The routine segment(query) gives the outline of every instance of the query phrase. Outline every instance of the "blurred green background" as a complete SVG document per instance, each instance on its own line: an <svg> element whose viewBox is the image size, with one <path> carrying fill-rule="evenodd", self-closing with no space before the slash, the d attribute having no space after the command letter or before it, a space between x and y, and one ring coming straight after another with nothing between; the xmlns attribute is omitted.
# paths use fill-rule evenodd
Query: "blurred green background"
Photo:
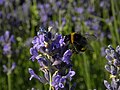
<svg viewBox="0 0 120 90"><path fill-rule="evenodd" d="M104 87L103 80L105 79L109 80L109 73L105 71L104 66L106 62L104 49L110 44L114 47L115 47L119 44L120 40L120 0L0 0L0 36L3 35L6 30L8 30L15 36L16 42L12 47L13 53L11 58L11 62L15 62L16 63L16 67L14 71L12 71L11 78L11 82L12 90L30 90L33 88L41 90L48 90L48 86L41 83L37 80L36 79L32 79L32 81L29 81L30 74L28 73L28 69L29 67L33 68L36 72L37 74L42 75L44 74L40 72L39 71L39 66L37 62L33 62L29 60L30 56L29 50L31 46L31 42L33 38L36 34L39 29L39 26L44 26L42 27L48 28L48 26L53 26L56 31L64 35L69 34L72 32L79 32L83 34L85 33L96 34L94 35L98 38L94 42L94 40L90 43L94 51L93 53L86 52L82 54L78 55L74 54L72 57L73 68L76 72L76 75L74 77L72 82L76 82L76 86L75 90L94 90L92 89L101 90L105 90L105 85ZM5 64L6 65L9 61L5 55L3 55L2 50L2 45L0 45L0 90L8 90L7 74L3 72L3 67L1 67Z"/></svg>

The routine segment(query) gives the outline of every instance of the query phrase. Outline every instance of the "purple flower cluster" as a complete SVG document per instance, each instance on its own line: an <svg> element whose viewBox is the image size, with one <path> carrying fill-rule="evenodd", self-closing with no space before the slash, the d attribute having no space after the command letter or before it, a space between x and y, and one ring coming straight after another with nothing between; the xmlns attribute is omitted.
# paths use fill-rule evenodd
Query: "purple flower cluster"
<svg viewBox="0 0 120 90"><path fill-rule="evenodd" d="M11 48L11 44L15 42L14 35L10 35L10 32L8 31L6 31L4 35L0 36L0 42L3 47L3 54L8 55L10 55L12 53Z"/></svg>
<svg viewBox="0 0 120 90"><path fill-rule="evenodd" d="M67 4L65 4L66 3L65 0L63 5L63 2L62 1L58 1L54 0L53 1L49 1L42 3L38 1L38 2L37 6L40 18L40 22L45 28L47 25L56 26L58 28L63 28L64 27L66 23L66 19L64 15L65 11L65 8L67 11ZM59 18L59 20L55 18L57 18L56 15L58 16L59 14L61 18ZM54 18L56 19L53 19Z"/></svg>
<svg viewBox="0 0 120 90"><path fill-rule="evenodd" d="M30 48L30 54L32 55L31 60L33 61L37 60L40 66L40 69L43 73L44 71L44 77L43 77L36 75L34 71L30 68L29 69L29 73L31 74L30 81L33 77L39 80L40 82L49 84L51 86L56 90L64 88L65 89L69 86L66 86L67 83L72 80L72 78L75 74L75 73L72 69L72 65L70 57L72 56L72 52L71 51L65 43L64 41L64 37L61 36L63 35L57 34L57 33L53 35L50 31L52 29L51 27L47 29L49 30L44 32L43 32L41 28L41 30L38 34L38 35L34 37L33 42L32 40L33 47Z"/></svg>
<svg viewBox="0 0 120 90"><path fill-rule="evenodd" d="M115 50L111 45L109 45L105 52L106 52L106 58L108 62L109 63L105 65L105 69L110 73L110 77L112 80L111 79L111 84L106 80L104 80L104 83L107 89L110 90L120 90L120 78L119 80L120 69L119 71L120 67L119 69L120 63L120 46L118 45Z"/></svg>
<svg viewBox="0 0 120 90"><path fill-rule="evenodd" d="M109 10L107 11L110 12L111 5L110 4L110 0L100 0L98 7L99 8L94 7L96 6L92 4L95 3L99 3L96 1L92 2L92 1L85 0L75 1L75 0L68 2L70 1L66 1L50 0L45 2L44 0L38 1L40 0L35 0L38 2L32 1L20 1L10 0L12 1L1 0L0 3L3 9L1 10L0 11L0 18L2 21L0 23L2 27L3 30L5 28L9 29L11 28L14 27L14 29L19 30L17 29L22 30L26 33L30 33L27 30L35 26L35 27L39 24L36 22L38 22L45 27L49 25L56 26L59 30L60 31L64 30L64 26L66 28L68 22L72 22L68 29L71 28L76 31L80 31L82 28L82 26L80 22L84 22L82 23L90 30L94 30L94 31L100 38L106 36L109 38L110 33L103 32L105 31L102 24L101 23L109 24L109 23L113 21L114 18L111 14L109 19L108 17L104 18L102 17L103 13L99 11ZM12 8L14 10L7 10L8 8ZM7 27L5 26L4 26L7 22ZM21 25L25 25L25 27L23 26ZM31 3L36 3L34 4ZM18 6L16 6L17 4ZM19 8L17 7L19 6ZM59 20L58 18L59 16ZM31 24L32 22L32 26ZM104 20L104 23L103 22Z"/></svg>
<svg viewBox="0 0 120 90"><path fill-rule="evenodd" d="M27 1L25 2L24 0L20 1L12 0L0 0L0 8L1 6L0 13L0 25L1 25L0 29L1 33L3 30L8 30L12 31L14 28L14 33L18 35L16 36L24 35L23 33L23 32L26 33L27 33L27 34L24 34L27 35L28 34L28 28L29 30L30 28L30 22L29 24L30 18L31 18L29 14L30 14L30 7L32 2L31 1ZM24 30L20 32L19 30Z"/></svg>
<svg viewBox="0 0 120 90"><path fill-rule="evenodd" d="M10 63L9 59L11 58L12 50L11 51L12 46L11 48L13 42L14 44L15 42L15 40L14 35L10 35L10 32L8 31L6 31L4 35L0 36L0 43L3 48L3 53L8 59L8 63ZM3 65L4 70L3 71L8 73L12 73L10 72L13 71L15 69L16 65L17 64L13 63L12 64L11 68L10 66L8 67L5 65Z"/></svg>
<svg viewBox="0 0 120 90"><path fill-rule="evenodd" d="M16 65L15 61L13 64L12 62L12 66L10 68L5 65L3 65L3 71L8 74L12 74L10 73L15 69Z"/></svg>

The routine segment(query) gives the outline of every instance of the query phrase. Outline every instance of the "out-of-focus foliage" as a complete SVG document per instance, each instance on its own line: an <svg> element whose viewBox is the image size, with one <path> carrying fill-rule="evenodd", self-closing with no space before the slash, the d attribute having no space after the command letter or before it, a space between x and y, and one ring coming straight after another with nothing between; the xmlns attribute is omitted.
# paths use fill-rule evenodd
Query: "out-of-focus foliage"
<svg viewBox="0 0 120 90"><path fill-rule="evenodd" d="M82 34L88 33L93 34L98 38L95 40L91 40L90 44L95 52L88 52L88 51L82 54L75 54L72 56L72 60L74 71L75 69L76 74L73 78L73 82L76 82L76 86L75 90L85 90L92 89L103 90L105 89L104 82L103 84L104 79L109 79L108 73L105 72L104 66L106 63L104 50L108 44L110 44L114 47L115 47L119 44L120 40L120 35L119 37L120 31L120 1L118 0L0 0L0 36L2 36L5 32L6 31L10 31L10 33L14 35L16 41L15 42L12 46L13 54L12 52L10 63L14 62L16 63L16 67L13 72L12 70L11 77L11 82L12 90L29 90L33 87L37 89L44 90L48 90L47 86L42 84L38 81L34 79L31 80L33 81L29 81L30 74L28 72L28 68L31 68L35 70L38 74L38 75L42 75L44 74L39 72L39 66L37 63L33 63L28 59L31 57L29 51L33 37L37 34L37 30L39 30L39 26L44 26L42 27L48 28L48 26L53 26L55 31L65 35L75 31L75 32L79 32ZM3 54L3 48L1 44L0 45L0 90L7 90L8 88L8 81L6 73L3 72L3 64L7 65L9 61L7 57Z"/></svg>

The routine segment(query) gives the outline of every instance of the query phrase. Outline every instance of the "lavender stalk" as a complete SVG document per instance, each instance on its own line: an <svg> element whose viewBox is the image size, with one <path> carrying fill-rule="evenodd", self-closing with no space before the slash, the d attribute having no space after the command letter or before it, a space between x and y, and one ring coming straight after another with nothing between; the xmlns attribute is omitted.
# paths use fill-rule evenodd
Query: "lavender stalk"
<svg viewBox="0 0 120 90"><path fill-rule="evenodd" d="M110 83L106 80L104 80L104 84L107 89L108 90L120 90L120 46L118 45L115 50L111 45L109 45L105 52L106 52L106 58L108 62L107 63L105 66L105 68L110 74L111 83Z"/></svg>
<svg viewBox="0 0 120 90"><path fill-rule="evenodd" d="M65 89L69 90L70 89L70 85L69 85L72 78L75 74L75 71L72 70L72 65L70 57L72 56L72 51L70 49L69 50L67 45L64 41L64 37L61 35L56 33L54 34L51 33L51 27L49 27L47 31L42 28L40 28L40 31L39 31L37 36L35 36L32 42L33 46L33 47L30 48L30 54L32 55L31 59L34 63L35 60L37 60L39 65L40 65L40 70L44 73L44 77L36 75L34 71L30 68L29 69L29 73L31 74L30 81L33 77L39 80L41 82L45 84L49 84L49 90L54 90Z"/></svg>
<svg viewBox="0 0 120 90"><path fill-rule="evenodd" d="M4 35L0 36L0 43L3 47L3 53L7 58L8 59L7 66L5 65L3 65L4 70L3 71L7 73L8 83L8 90L12 90L11 85L11 73L15 68L16 67L15 63L12 63L12 68L11 65L11 56L12 52L11 47L12 43L14 43L15 42L14 37L12 34L10 37L10 32L8 31L6 31Z"/></svg>

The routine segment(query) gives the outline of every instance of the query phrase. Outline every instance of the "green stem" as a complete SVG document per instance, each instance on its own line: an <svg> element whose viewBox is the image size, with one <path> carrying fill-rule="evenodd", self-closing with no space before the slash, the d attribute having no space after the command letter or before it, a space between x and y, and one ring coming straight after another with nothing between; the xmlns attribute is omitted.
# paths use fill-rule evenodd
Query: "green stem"
<svg viewBox="0 0 120 90"><path fill-rule="evenodd" d="M86 58L85 54L83 54L84 61L84 65L85 69L84 67L85 72L85 76L86 80L87 89L90 89L91 87L90 72L89 69L90 68L89 64L89 60L87 60L87 56Z"/></svg>
<svg viewBox="0 0 120 90"><path fill-rule="evenodd" d="M112 12L114 19L114 26L116 37L116 38L119 43L119 36L117 23L115 13L114 1L112 0L111 1L111 6Z"/></svg>
<svg viewBox="0 0 120 90"><path fill-rule="evenodd" d="M8 90L11 90L11 77L10 73L7 74L8 80Z"/></svg>
<svg viewBox="0 0 120 90"><path fill-rule="evenodd" d="M52 90L52 79L50 71L49 73L50 78L50 82L49 85L50 83L49 90Z"/></svg>
<svg viewBox="0 0 120 90"><path fill-rule="evenodd" d="M7 74L8 82L8 90L11 90L11 69L10 71L11 63L11 58L10 60L11 56L8 55L8 70Z"/></svg>

